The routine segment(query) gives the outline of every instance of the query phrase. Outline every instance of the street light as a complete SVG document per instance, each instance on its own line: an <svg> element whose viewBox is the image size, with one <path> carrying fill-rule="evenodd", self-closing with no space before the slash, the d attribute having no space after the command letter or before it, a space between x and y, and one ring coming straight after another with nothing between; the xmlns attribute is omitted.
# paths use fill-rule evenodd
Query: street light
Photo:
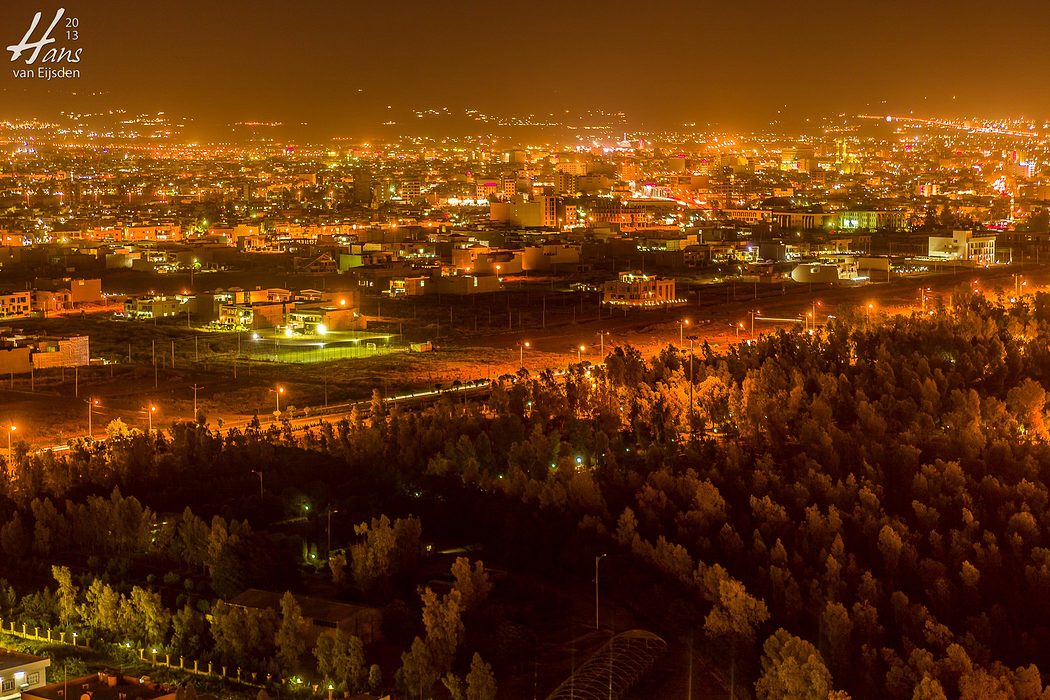
<svg viewBox="0 0 1050 700"><path fill-rule="evenodd" d="M582 361L582 352L586 349L584 345L580 344L577 348L578 359L578 363Z"/></svg>
<svg viewBox="0 0 1050 700"><path fill-rule="evenodd" d="M873 303L868 303L866 307L866 327L869 323L870 319L870 313L873 308Z"/></svg>
<svg viewBox="0 0 1050 700"><path fill-rule="evenodd" d="M599 629L599 564L602 559L608 556L606 553L600 555L595 557L595 624L596 630Z"/></svg>
<svg viewBox="0 0 1050 700"><path fill-rule="evenodd" d="M93 408L100 405L99 399L88 399L86 402L88 406L88 437L91 438L93 434L92 425L92 420Z"/></svg>
<svg viewBox="0 0 1050 700"><path fill-rule="evenodd" d="M531 347L531 343L528 341L518 341L519 351L519 364L522 369L524 368L523 358L523 354L524 348Z"/></svg>
<svg viewBox="0 0 1050 700"><path fill-rule="evenodd" d="M611 331L600 331L598 332L600 343L600 359L603 363L605 359L604 346L604 338L607 334L611 336Z"/></svg>
<svg viewBox="0 0 1050 700"><path fill-rule="evenodd" d="M761 313L758 309L754 309L750 311L751 319L751 339L754 340L755 334L755 321L756 315Z"/></svg>
<svg viewBox="0 0 1050 700"><path fill-rule="evenodd" d="M151 404L147 408L146 412L148 417L148 426L149 432L152 432L152 423L153 413L157 411L157 407Z"/></svg>
<svg viewBox="0 0 1050 700"><path fill-rule="evenodd" d="M341 512L337 509L333 510L329 504L327 515L327 556L331 557L330 556L331 550L331 517L333 513L337 513Z"/></svg>
<svg viewBox="0 0 1050 700"><path fill-rule="evenodd" d="M13 461L12 438L12 434L17 430L17 426L12 423L9 427L7 438L8 446L8 459L9 465Z"/></svg>
<svg viewBox="0 0 1050 700"><path fill-rule="evenodd" d="M693 371L694 341L698 338L694 334L688 337L690 344L689 349L690 353L689 360L689 425L690 439L694 440L694 424L695 426L694 415L693 386Z"/></svg>
<svg viewBox="0 0 1050 700"><path fill-rule="evenodd" d="M745 327L743 322L739 322L736 326L736 337L739 338L740 331Z"/></svg>
<svg viewBox="0 0 1050 700"><path fill-rule="evenodd" d="M280 414L280 395L283 394L285 390L283 386L279 385L275 387L276 405L276 410L277 414Z"/></svg>
<svg viewBox="0 0 1050 700"><path fill-rule="evenodd" d="M687 319L682 319L678 321L680 333L680 345L684 345L684 327L690 325L690 321Z"/></svg>

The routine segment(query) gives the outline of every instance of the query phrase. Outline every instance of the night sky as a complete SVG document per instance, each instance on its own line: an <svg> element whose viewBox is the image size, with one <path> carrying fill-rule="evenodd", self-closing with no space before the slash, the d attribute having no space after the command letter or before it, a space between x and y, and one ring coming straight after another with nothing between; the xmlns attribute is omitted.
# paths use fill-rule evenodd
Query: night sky
<svg viewBox="0 0 1050 700"><path fill-rule="evenodd" d="M842 112L902 113L995 116L1050 116L1050 92L1044 90L1050 47L1035 31L1050 26L1050 3L958 0L853 2L738 0L730 2L577 2L534 0L527 2L299 0L292 2L193 0L174 2L4 0L0 7L3 47L21 40L36 9L43 10L45 24L59 6L80 19L81 79L66 82L14 79L8 69L0 81L0 117L48 116L59 110L87 110L112 107L186 114L212 130L240 120L277 120L302 126L303 136L363 135L390 118L419 132L448 128L453 123L423 122L411 116L412 109L477 109L493 114L561 114L593 108L626 112L633 126L670 127L687 122L754 128L780 116L787 121Z"/></svg>

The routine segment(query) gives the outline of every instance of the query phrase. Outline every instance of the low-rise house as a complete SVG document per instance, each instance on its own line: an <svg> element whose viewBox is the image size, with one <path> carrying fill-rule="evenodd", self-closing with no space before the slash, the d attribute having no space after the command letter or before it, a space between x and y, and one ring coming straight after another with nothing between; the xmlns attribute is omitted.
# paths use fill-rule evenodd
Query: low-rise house
<svg viewBox="0 0 1050 700"><path fill-rule="evenodd" d="M377 641L381 638L382 611L377 607L334 601L302 595L294 595L296 601L300 607L302 616L308 626L306 635L308 644L312 646L321 634L333 634L338 630L355 635L367 644ZM283 594L255 589L249 589L228 601L229 605L258 610L272 610L280 614L280 601Z"/></svg>
<svg viewBox="0 0 1050 700"><path fill-rule="evenodd" d="M46 682L46 670L50 664L50 659L6 650L0 650L0 700L13 700L44 686Z"/></svg>

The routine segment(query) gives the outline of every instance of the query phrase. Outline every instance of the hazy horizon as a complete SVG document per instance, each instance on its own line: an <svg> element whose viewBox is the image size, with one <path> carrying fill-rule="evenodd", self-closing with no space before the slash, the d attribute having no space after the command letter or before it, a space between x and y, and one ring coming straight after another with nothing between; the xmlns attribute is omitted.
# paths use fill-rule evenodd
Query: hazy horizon
<svg viewBox="0 0 1050 700"><path fill-rule="evenodd" d="M554 120L591 109L626 113L631 128L674 129L691 122L747 131L781 118L797 122L840 113L910 113L943 116L1050 116L1050 96L1034 88L1050 63L1047 47L1010 38L1021 28L1050 20L1050 6L1023 2L1001 3L992 17L974 1L917 5L892 2L869 8L815 0L790 7L762 0L712 6L674 2L642 14L636 4L615 0L599 10L543 0L525 6L408 2L395 5L303 1L290 10L275 3L252 4L242 0L214 4L198 0L163 6L116 0L105 5L16 1L0 6L1 46L18 43L38 10L45 26L60 6L78 21L76 46L84 50L77 79L48 81L17 79L9 69L0 82L0 116L7 118L49 117L60 112L123 108L135 113L163 111L191 117L202 138L216 139L238 121L281 121L309 140L378 135L388 129L417 134L433 127L413 112L451 113L444 130L482 133L485 125L463 118L468 108L493 115Z"/></svg>

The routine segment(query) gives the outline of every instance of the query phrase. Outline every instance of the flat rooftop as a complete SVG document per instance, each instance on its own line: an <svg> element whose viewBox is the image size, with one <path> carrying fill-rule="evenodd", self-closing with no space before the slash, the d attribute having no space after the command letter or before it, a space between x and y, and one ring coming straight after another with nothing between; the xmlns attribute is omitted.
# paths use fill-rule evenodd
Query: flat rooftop
<svg viewBox="0 0 1050 700"><path fill-rule="evenodd" d="M24 666L36 662L49 660L45 658L4 649L0 649L0 673L7 670Z"/></svg>
<svg viewBox="0 0 1050 700"><path fill-rule="evenodd" d="M372 606L349 603L293 594L301 609L303 618L333 622L338 622L352 618L362 611L379 609ZM283 594L255 589L248 589L227 602L232 605L248 608L280 610L280 601Z"/></svg>
<svg viewBox="0 0 1050 700"><path fill-rule="evenodd" d="M41 698L45 700L61 700L81 698L85 694L90 693L91 700L154 700L165 697L173 697L175 692L150 682L143 682L136 677L99 673L75 679L71 679L66 683L60 682L24 691L23 697Z"/></svg>

